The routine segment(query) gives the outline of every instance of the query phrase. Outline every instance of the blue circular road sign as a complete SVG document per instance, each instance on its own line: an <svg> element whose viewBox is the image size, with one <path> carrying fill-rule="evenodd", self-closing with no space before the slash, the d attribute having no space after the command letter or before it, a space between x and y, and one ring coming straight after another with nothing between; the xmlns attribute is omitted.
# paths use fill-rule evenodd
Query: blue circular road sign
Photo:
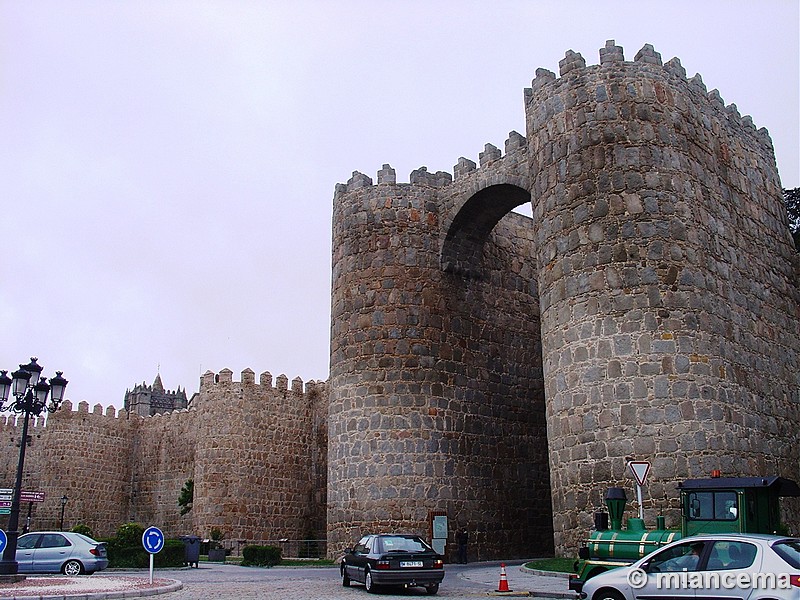
<svg viewBox="0 0 800 600"><path fill-rule="evenodd" d="M4 550L7 544L7 537L5 532L1 529L0 530L0 552L1 554Z"/></svg>
<svg viewBox="0 0 800 600"><path fill-rule="evenodd" d="M148 553L155 554L161 551L164 545L164 535L158 527L151 526L143 532L142 541L143 547Z"/></svg>

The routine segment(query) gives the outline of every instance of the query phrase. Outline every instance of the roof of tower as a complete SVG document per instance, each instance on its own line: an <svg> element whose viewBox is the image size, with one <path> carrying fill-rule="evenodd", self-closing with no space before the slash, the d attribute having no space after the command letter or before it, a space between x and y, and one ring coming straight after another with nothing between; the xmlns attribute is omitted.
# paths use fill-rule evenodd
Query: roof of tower
<svg viewBox="0 0 800 600"><path fill-rule="evenodd" d="M164 392L165 390L159 373L156 377L153 383L152 387L153 391Z"/></svg>

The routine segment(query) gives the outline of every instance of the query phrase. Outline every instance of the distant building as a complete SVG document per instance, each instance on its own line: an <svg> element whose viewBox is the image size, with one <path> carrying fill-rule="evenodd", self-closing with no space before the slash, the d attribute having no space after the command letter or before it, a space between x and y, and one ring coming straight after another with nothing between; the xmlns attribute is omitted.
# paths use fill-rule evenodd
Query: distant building
<svg viewBox="0 0 800 600"><path fill-rule="evenodd" d="M176 391L165 391L160 375L158 373L151 387L144 383L137 385L131 390L126 390L124 401L124 408L128 411L143 416L150 416L187 408L187 399L186 392L179 387Z"/></svg>

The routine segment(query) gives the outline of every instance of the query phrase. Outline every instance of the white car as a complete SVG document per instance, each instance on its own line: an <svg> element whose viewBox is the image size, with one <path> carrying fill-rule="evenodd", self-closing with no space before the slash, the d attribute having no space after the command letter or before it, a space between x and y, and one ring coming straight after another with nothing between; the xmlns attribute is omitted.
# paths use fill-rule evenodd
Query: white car
<svg viewBox="0 0 800 600"><path fill-rule="evenodd" d="M583 584L579 597L589 600L661 600L672 599L713 600L762 600L771 599L800 600L800 538L755 534L714 534L684 538L658 549L629 566L610 570L589 579Z"/></svg>

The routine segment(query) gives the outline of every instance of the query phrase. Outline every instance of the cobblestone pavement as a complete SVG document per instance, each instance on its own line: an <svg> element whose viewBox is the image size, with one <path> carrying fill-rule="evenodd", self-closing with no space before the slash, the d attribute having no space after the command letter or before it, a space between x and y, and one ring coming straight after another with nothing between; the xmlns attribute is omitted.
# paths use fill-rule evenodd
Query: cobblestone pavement
<svg viewBox="0 0 800 600"><path fill-rule="evenodd" d="M262 569L246 568L230 565L203 565L200 569L160 570L158 575L180 580L184 585L183 589L158 597L167 600L197 600L201 599L230 600L363 600L376 597L388 600L428 596L423 588L402 589L390 588L375 596L369 595L362 586L355 584L349 588L342 587L338 567L318 568L282 568ZM446 599L487 597L487 592L497 590L500 572L499 563L482 563L470 565L447 565L445 579L436 598ZM512 590L535 592L537 596L548 598L575 598L568 592L566 578L535 575L521 570L520 563L507 565L508 585Z"/></svg>

